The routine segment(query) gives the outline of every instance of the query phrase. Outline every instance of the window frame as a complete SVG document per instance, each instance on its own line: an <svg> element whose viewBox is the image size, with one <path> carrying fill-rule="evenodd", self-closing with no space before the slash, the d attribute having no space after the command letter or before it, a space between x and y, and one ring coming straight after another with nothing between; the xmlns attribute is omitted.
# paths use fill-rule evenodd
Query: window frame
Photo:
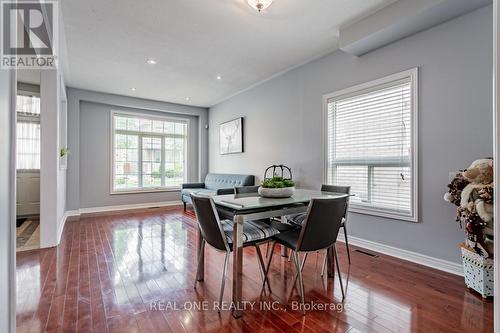
<svg viewBox="0 0 500 333"><path fill-rule="evenodd" d="M419 218L418 159L418 101L419 97L418 88L418 66L417 67L407 70L343 89L327 94L323 95L323 183L327 184L328 180L329 161L328 158L328 135L329 131L328 124L328 104L334 99L344 98L378 90L384 86L389 86L394 83L406 79L410 78L411 90L410 102L411 106L410 117L412 123L410 143L411 147L410 164L412 177L411 192L411 210L410 214L387 210L351 202L349 206L349 212L357 213L411 222L418 222ZM368 164L363 164L368 167Z"/></svg>
<svg viewBox="0 0 500 333"><path fill-rule="evenodd" d="M17 96L36 97L41 100L41 96L40 92L31 91L23 89L18 89L16 95L16 108L15 112L16 120L16 127L19 122L26 123L32 123L36 124L41 125L41 112L37 115L19 115L17 108ZM39 163L40 167L36 169L31 168L29 169L17 169L17 151L16 154L16 171L19 173L39 173L41 169L41 150L39 156L40 160ZM16 134L16 145L17 143L17 132ZM41 145L41 139L39 144ZM41 133L41 127L40 130Z"/></svg>
<svg viewBox="0 0 500 333"><path fill-rule="evenodd" d="M165 192L178 192L181 188L181 186L148 187L138 187L137 189L127 188L129 189L118 190L114 188L115 172L115 128L114 117L120 115L144 119L169 121L186 124L186 135L184 151L185 168L184 173L184 181L187 182L189 178L189 167L190 162L189 157L190 135L191 119L187 118L146 114L135 112L116 110L112 109L110 113L110 167L110 195L131 194ZM138 131L139 139L138 151L141 152L142 136L153 137L165 137L166 135L142 132ZM142 171L142 153L140 153L138 157L139 171ZM163 158L162 167L164 167L165 161L164 162L165 151L162 144L162 158ZM142 172L139 172L138 177L142 177ZM162 138L162 143L165 141Z"/></svg>

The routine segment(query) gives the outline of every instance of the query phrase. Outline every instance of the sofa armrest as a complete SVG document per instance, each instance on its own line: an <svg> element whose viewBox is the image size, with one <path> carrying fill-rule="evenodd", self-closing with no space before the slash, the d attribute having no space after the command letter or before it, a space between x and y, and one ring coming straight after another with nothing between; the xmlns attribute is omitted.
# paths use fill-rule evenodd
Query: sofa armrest
<svg viewBox="0 0 500 333"><path fill-rule="evenodd" d="M217 189L216 191L216 195L217 195L234 194L235 192L234 188L227 188L223 189Z"/></svg>
<svg viewBox="0 0 500 333"><path fill-rule="evenodd" d="M182 187L183 189L186 188L205 188L205 183L184 183L183 185L182 183Z"/></svg>

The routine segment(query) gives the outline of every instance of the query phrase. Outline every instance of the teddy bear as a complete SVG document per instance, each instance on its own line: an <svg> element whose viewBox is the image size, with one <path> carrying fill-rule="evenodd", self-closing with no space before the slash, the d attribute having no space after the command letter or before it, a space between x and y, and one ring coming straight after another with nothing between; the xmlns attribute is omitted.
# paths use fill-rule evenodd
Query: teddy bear
<svg viewBox="0 0 500 333"><path fill-rule="evenodd" d="M462 172L462 176L469 182L462 190L460 196L461 196L460 205L462 208L466 208L471 212L475 211L484 222L489 223L493 220L493 203L492 199L493 189L493 159L480 159L473 162L469 168Z"/></svg>
<svg viewBox="0 0 500 333"><path fill-rule="evenodd" d="M477 253L484 257L489 257L493 252L493 159L480 159L473 162L465 171L461 172L461 176L469 183L464 187L460 193L460 207L457 209L460 216L460 221L466 222L466 233L467 235L466 244L475 249Z"/></svg>
<svg viewBox="0 0 500 333"><path fill-rule="evenodd" d="M465 179L461 172L458 172L454 177L450 183L448 185L448 192L446 192L444 196L444 200L449 202L457 206L460 206L461 198L461 194L463 190L469 183L469 181Z"/></svg>
<svg viewBox="0 0 500 333"><path fill-rule="evenodd" d="M465 245L469 248L485 258L490 257L493 253L493 161L490 157L474 161L466 170L458 172L448 186L448 191L444 196L445 200L458 206L456 220L460 225L464 227L466 234Z"/></svg>

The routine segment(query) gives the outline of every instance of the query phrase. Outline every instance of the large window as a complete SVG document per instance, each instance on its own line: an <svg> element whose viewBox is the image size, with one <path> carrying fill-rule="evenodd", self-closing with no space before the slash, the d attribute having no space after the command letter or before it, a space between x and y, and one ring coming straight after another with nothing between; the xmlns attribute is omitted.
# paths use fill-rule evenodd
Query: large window
<svg viewBox="0 0 500 333"><path fill-rule="evenodd" d="M148 116L142 116L112 111L112 118L113 147L112 193L159 190L177 188L187 180L187 150L188 124L187 120Z"/></svg>
<svg viewBox="0 0 500 333"><path fill-rule="evenodd" d="M326 181L330 184L349 185L354 195L351 199L351 210L357 212L413 221L417 221L417 151L416 147L417 103L417 68L365 84L350 88L325 96L327 134L326 141Z"/></svg>
<svg viewBox="0 0 500 333"><path fill-rule="evenodd" d="M18 170L40 170L40 99L38 95L20 92L17 97L16 106L17 119L16 130L16 150L16 166Z"/></svg>

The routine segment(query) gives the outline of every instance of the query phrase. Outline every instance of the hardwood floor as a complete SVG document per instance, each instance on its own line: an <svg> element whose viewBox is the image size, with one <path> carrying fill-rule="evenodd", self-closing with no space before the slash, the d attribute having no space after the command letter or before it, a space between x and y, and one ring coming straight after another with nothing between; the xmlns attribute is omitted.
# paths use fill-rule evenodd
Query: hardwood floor
<svg viewBox="0 0 500 333"><path fill-rule="evenodd" d="M25 251L39 249L40 245L40 227L39 216L35 217L31 217L26 219L21 225L16 228L16 252Z"/></svg>
<svg viewBox="0 0 500 333"><path fill-rule="evenodd" d="M223 310L219 316L213 306L218 297L224 255L207 247L205 261L205 281L193 289L196 262L197 226L193 217L176 209L83 218L79 221L67 221L60 247L17 254L17 324L18 332L226 332L478 332L493 332L493 305L491 300L485 301L465 288L461 277L382 255L373 257L352 250L352 266L348 266L344 243L337 244L344 281L347 285L346 299L342 307L339 280L328 279L326 288L320 275L323 254L310 255L304 270L306 302L310 305L336 308L326 310L311 309L304 318L298 309L293 308L299 300L296 288L287 304L286 299L294 275L293 264L278 254L279 247L273 259L270 277L273 294L261 294L261 281L255 254L252 248L245 249L244 260L243 298L249 302L241 319L234 319L229 310ZM231 274L229 274L224 297L225 305L230 305ZM262 310L260 306L270 306L272 310ZM199 309L206 306L208 310Z"/></svg>

